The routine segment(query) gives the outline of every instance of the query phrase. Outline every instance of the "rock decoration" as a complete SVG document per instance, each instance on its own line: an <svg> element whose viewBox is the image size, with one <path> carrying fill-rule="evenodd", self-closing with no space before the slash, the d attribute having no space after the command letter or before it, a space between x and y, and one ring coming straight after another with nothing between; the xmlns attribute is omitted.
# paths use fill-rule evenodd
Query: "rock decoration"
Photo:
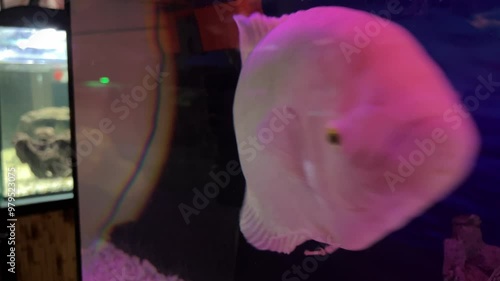
<svg viewBox="0 0 500 281"><path fill-rule="evenodd" d="M41 109L30 111L21 116L18 126L17 131L23 133L25 133L34 138L35 129L42 127L49 127L53 128L56 134L61 134L70 131L70 112L69 107L47 107Z"/></svg>
<svg viewBox="0 0 500 281"><path fill-rule="evenodd" d="M452 237L444 241L444 256L443 273L444 281L500 281L500 247L487 244L483 241L481 227L481 220L479 216L475 215L462 215L454 218L452 222Z"/></svg>
<svg viewBox="0 0 500 281"><path fill-rule="evenodd" d="M68 177L72 175L72 163L71 156L72 152L71 145L71 136L69 130L62 134L56 135L54 128L50 127L42 127L34 129L34 138L26 133L22 132L16 133L13 142L17 156L22 163L27 163L35 176L39 178L51 178Z"/></svg>

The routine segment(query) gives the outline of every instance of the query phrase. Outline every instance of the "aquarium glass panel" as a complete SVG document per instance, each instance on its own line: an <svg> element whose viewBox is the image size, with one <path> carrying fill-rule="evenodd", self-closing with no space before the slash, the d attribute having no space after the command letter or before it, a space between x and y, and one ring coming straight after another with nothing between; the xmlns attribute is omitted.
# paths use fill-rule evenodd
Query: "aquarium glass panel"
<svg viewBox="0 0 500 281"><path fill-rule="evenodd" d="M85 0L72 3L72 15L78 184L83 276L85 281L131 280L236 281L499 281L500 263L500 0L203 0L113 1Z"/></svg>
<svg viewBox="0 0 500 281"><path fill-rule="evenodd" d="M2 178L0 188L4 199L15 195L19 205L43 201L67 198L72 196L73 184L71 154L71 141L66 32L54 29L39 29L15 27L0 27L0 94L1 156Z"/></svg>

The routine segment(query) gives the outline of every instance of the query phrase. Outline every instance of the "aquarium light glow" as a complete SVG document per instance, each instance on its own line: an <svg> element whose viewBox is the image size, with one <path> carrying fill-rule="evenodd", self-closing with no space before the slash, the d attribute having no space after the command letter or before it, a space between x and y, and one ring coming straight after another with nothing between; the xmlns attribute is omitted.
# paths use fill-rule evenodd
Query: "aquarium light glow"
<svg viewBox="0 0 500 281"><path fill-rule="evenodd" d="M99 82L102 84L109 84L110 80L108 77L101 77L100 79L99 77Z"/></svg>

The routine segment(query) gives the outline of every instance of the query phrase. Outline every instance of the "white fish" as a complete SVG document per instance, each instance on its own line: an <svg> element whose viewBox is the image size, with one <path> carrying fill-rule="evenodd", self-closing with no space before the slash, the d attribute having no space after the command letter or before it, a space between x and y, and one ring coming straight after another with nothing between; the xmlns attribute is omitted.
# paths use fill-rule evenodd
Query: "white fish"
<svg viewBox="0 0 500 281"><path fill-rule="evenodd" d="M331 252L338 248L353 250L365 249L406 224L453 191L470 173L475 163L480 142L476 126L465 111L458 112L459 98L446 76L416 40L402 27L365 12L339 7L318 7L277 18L258 14L233 16L239 30L242 66L234 104L234 122L241 163L247 186L240 221L240 228L248 242L258 249L289 253L306 240L314 240L328 245L326 249L308 254Z"/></svg>

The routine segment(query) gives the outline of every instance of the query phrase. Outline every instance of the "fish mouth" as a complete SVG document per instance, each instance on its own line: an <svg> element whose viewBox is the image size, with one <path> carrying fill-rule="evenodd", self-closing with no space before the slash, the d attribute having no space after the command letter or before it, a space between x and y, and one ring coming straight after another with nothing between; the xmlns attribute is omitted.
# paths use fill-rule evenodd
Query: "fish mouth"
<svg viewBox="0 0 500 281"><path fill-rule="evenodd" d="M388 182L387 174L400 176L401 156L407 158L419 147L414 143L418 140L423 140L432 137L432 133L435 128L442 128L444 125L441 117L430 117L424 117L403 122L391 128L387 127L384 135L375 136L377 145L363 145L355 147L353 151L346 151L345 148L348 144L339 145L339 149L344 150L344 155L347 167L344 172L339 176L350 178L349 182L355 183L358 188L365 188L374 196L389 195L396 192ZM437 156L432 159L424 159L422 165L415 166L415 174L409 175L404 181L408 184L424 174L421 173L431 167L440 167L434 162L443 156ZM348 204L344 206L352 211L361 212L370 212L361 204ZM345 191L342 197L348 198L352 195L350 191ZM441 155L448 152L436 151ZM370 136L365 134L364 139ZM449 150L445 146L443 149Z"/></svg>
<svg viewBox="0 0 500 281"><path fill-rule="evenodd" d="M442 118L436 117L424 117L409 121L397 125L392 129L385 131L386 136L381 136L381 139L371 146L363 146L353 153L351 157L352 162L355 166L366 169L375 169L389 165L401 155L405 155L418 148L415 143L419 140L427 139L431 139L434 131L432 130L442 128Z"/></svg>
<svg viewBox="0 0 500 281"><path fill-rule="evenodd" d="M387 151L394 153L395 151L398 155L401 154L408 154L406 150L414 150L418 148L416 144L418 140L432 139L435 130L440 129L444 131L444 127L442 123L442 118L438 117L434 117L424 117L409 121L399 126L395 129L393 134L387 139L386 146Z"/></svg>

